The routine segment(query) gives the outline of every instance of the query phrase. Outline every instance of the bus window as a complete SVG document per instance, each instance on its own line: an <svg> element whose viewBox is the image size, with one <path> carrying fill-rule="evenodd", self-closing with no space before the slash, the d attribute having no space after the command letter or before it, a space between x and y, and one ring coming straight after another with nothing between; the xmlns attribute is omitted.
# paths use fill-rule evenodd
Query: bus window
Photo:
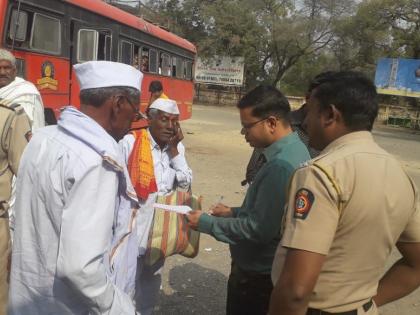
<svg viewBox="0 0 420 315"><path fill-rule="evenodd" d="M190 61L186 61L186 79L191 80L192 78L192 62Z"/></svg>
<svg viewBox="0 0 420 315"><path fill-rule="evenodd" d="M60 20L47 16L37 13L34 14L33 22L31 38L30 43L30 48L36 50L56 54L60 54L61 50L61 25Z"/></svg>
<svg viewBox="0 0 420 315"><path fill-rule="evenodd" d="M134 45L134 53L132 66L137 69L142 71L143 73L144 71L145 70L141 70L141 61L142 57L141 54L141 49L139 45Z"/></svg>
<svg viewBox="0 0 420 315"><path fill-rule="evenodd" d="M172 72L172 76L175 77L177 76L177 57L172 57L172 68L171 66Z"/></svg>
<svg viewBox="0 0 420 315"><path fill-rule="evenodd" d="M176 74L177 78L181 78L185 77L183 75L184 71L183 67L184 69L184 63L182 59L183 58L178 57L177 60L177 72Z"/></svg>
<svg viewBox="0 0 420 315"><path fill-rule="evenodd" d="M167 76L171 76L171 59L169 55L165 53L161 53L160 55L160 59L159 74Z"/></svg>
<svg viewBox="0 0 420 315"><path fill-rule="evenodd" d="M156 50L152 49L150 49L149 52L149 72L153 73L157 73L158 71L158 64L157 59L158 55Z"/></svg>
<svg viewBox="0 0 420 315"><path fill-rule="evenodd" d="M143 72L149 72L149 48L145 47L142 47L139 53L140 57L140 70Z"/></svg>
<svg viewBox="0 0 420 315"><path fill-rule="evenodd" d="M26 40L26 36L28 23L28 13L24 11L20 11L19 14L19 18L18 16L18 12L17 10L13 10L10 22L9 31L9 38L12 40L18 41L22 42Z"/></svg>
<svg viewBox="0 0 420 315"><path fill-rule="evenodd" d="M16 62L17 76L22 78L26 79L26 72L25 65L25 61L24 59L16 58Z"/></svg>
<svg viewBox="0 0 420 315"><path fill-rule="evenodd" d="M141 58L139 54L139 46L135 45L134 46L134 52L132 62L132 66L137 69L139 70L140 68L140 60Z"/></svg>
<svg viewBox="0 0 420 315"><path fill-rule="evenodd" d="M112 38L111 36L105 33L99 33L98 51L97 60L102 60L111 61Z"/></svg>
<svg viewBox="0 0 420 315"><path fill-rule="evenodd" d="M133 44L129 42L122 40L120 43L120 62L130 65L134 64L133 63Z"/></svg>
<svg viewBox="0 0 420 315"><path fill-rule="evenodd" d="M98 54L98 33L96 30L88 29L81 29L78 31L77 56L77 62L84 62L93 60L97 60Z"/></svg>

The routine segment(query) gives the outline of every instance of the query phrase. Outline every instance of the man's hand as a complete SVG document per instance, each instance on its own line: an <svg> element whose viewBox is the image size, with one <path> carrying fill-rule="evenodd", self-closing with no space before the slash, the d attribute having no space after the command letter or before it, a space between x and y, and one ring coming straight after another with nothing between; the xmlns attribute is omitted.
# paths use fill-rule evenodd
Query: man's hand
<svg viewBox="0 0 420 315"><path fill-rule="evenodd" d="M178 155L179 153L177 147L179 142L181 142L184 138L182 130L179 124L179 122L176 122L174 125L174 134L170 139L168 143L169 149L170 154L172 158Z"/></svg>
<svg viewBox="0 0 420 315"><path fill-rule="evenodd" d="M203 213L201 210L194 210L192 211L191 211L187 214L186 215L188 223L188 224L192 229L197 230L200 218Z"/></svg>
<svg viewBox="0 0 420 315"><path fill-rule="evenodd" d="M208 212L210 214L217 217L232 217L233 215L231 208L221 203L218 203L210 208Z"/></svg>
<svg viewBox="0 0 420 315"><path fill-rule="evenodd" d="M396 245L402 256L402 258L393 265L386 273L380 281L378 287L377 294L373 299L378 307L401 298L409 294L420 286L420 243L410 243L398 242Z"/></svg>

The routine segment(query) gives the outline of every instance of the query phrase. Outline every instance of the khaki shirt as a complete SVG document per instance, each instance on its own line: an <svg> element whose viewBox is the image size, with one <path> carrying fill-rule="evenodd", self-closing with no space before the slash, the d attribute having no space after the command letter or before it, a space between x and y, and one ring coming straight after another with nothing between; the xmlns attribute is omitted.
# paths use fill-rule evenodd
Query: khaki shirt
<svg viewBox="0 0 420 315"><path fill-rule="evenodd" d="M22 107L18 105L7 107L0 104L0 215L5 214L2 212L8 208L6 203L9 199L11 194L11 189L12 177L17 174L20 159L24 149L31 135L31 126L29 120Z"/></svg>
<svg viewBox="0 0 420 315"><path fill-rule="evenodd" d="M283 238L277 250L272 272L273 282L277 281L283 266L286 248L294 248L326 255L326 259L309 302L309 307L330 312L341 312L357 309L376 295L378 283L383 274L386 262L396 242L420 242L420 211L417 205L417 197L416 188L397 160L377 145L370 132L353 132L338 139L325 148L319 157L310 161L307 165L297 170L290 185L288 209L284 224Z"/></svg>

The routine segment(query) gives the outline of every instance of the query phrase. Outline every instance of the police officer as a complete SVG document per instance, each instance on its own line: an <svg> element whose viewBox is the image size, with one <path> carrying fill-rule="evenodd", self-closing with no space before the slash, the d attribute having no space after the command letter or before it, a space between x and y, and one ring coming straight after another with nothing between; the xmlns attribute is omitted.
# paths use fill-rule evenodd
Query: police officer
<svg viewBox="0 0 420 315"><path fill-rule="evenodd" d="M10 240L8 218L8 203L11 193L12 177L17 174L20 159L24 149L30 138L31 134L31 126L29 120L22 107L18 105L12 105L8 107L0 104L0 314L6 314L8 290L7 277L8 272L7 269L8 259L10 252Z"/></svg>
<svg viewBox="0 0 420 315"><path fill-rule="evenodd" d="M375 86L361 74L353 72L335 72L324 78L320 85L312 91L308 103L308 112L304 124L309 136L311 146L322 151L320 155L296 171L290 185L288 207L281 244L278 248L273 266L272 276L275 287L271 296L270 315L306 314L311 315L340 314L344 315L378 314L377 307L407 295L420 285L420 210L417 205L417 194L415 186L396 159L377 145L370 132L378 111L377 96ZM383 269L395 243L402 256L383 277Z"/></svg>

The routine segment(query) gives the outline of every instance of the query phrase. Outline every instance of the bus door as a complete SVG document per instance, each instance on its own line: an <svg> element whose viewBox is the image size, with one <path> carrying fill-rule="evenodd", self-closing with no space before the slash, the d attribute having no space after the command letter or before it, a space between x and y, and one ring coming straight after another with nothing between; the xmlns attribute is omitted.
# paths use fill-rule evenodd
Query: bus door
<svg viewBox="0 0 420 315"><path fill-rule="evenodd" d="M82 23L78 21L71 21L71 41L72 45L71 52L71 66L78 63L95 60L103 60L112 61L112 29L108 29L101 26L90 25L86 23ZM72 68L71 71L71 91L70 100L72 105L79 106L79 84Z"/></svg>

